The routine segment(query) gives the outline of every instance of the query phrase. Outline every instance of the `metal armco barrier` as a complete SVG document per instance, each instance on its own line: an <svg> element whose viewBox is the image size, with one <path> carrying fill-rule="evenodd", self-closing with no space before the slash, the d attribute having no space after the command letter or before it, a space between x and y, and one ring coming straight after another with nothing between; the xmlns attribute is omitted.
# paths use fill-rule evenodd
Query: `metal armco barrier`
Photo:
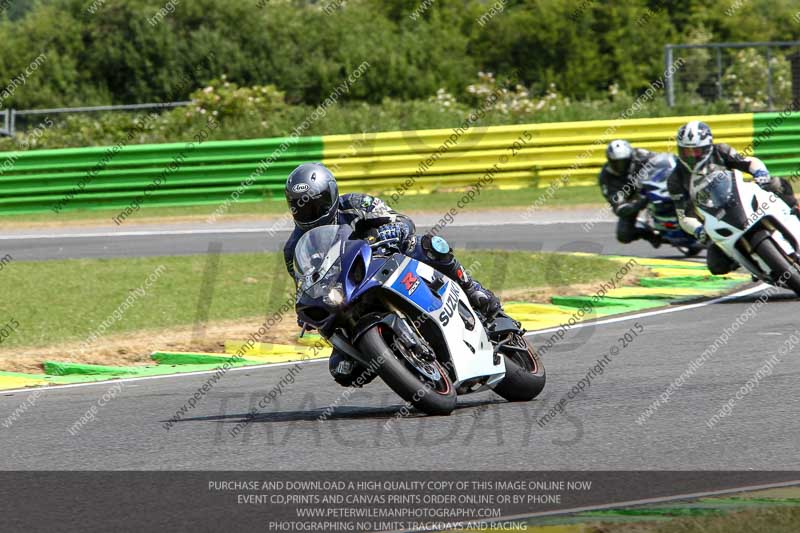
<svg viewBox="0 0 800 533"><path fill-rule="evenodd" d="M112 153L108 147L0 153L0 211L21 213L46 211L58 206L62 209L96 209L125 207L161 176L166 175L164 183L147 194L147 205L190 205L222 202L239 189L242 181L252 179L252 185L242 191L239 200L260 200L265 195L282 194L286 175L301 162L322 159L322 145L320 137L282 138L236 141L208 141L187 149L187 142L153 145L128 145ZM255 174L260 162L274 153L274 161L260 174Z"/></svg>
<svg viewBox="0 0 800 533"><path fill-rule="evenodd" d="M594 184L604 157L605 144L615 138L626 138L634 145L652 150L675 152L674 135L681 124L700 117L711 125L716 142L727 142L740 150L763 158L774 175L789 176L800 174L800 113L771 113L574 122L394 132L313 137L204 142L187 151L185 143L124 146L113 154L105 147L0 153L0 209L5 213L43 212L61 203L63 209L124 208L172 164L166 181L147 196L147 205L187 205L223 202L236 192L239 202L281 196L285 177L299 162L322 161L333 169L344 191L363 190L379 193L390 192L403 183L413 182L409 191L422 192L439 189L463 188L475 182L491 167L497 164L493 187L546 187L555 182L568 186ZM252 184L242 190L241 182L252 180ZM511 146L523 137L527 142ZM263 165L266 158L272 158L272 164Z"/></svg>

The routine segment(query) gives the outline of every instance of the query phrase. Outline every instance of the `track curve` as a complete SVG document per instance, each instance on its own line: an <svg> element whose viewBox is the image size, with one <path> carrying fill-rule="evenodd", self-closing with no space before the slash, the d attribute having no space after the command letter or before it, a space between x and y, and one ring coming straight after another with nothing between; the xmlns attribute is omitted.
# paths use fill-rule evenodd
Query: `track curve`
<svg viewBox="0 0 800 533"><path fill-rule="evenodd" d="M737 405L734 414L710 429L705 422L796 329L795 301L784 292L742 326L735 340L692 377L642 426L635 420L727 326L749 307L758 294L665 315L653 314L637 319L575 329L547 355L548 384L542 396L528 404L508 404L490 392L462 399L455 415L443 419L417 416L395 419L402 402L381 382L357 391L343 401L323 362L303 363L294 383L238 437L227 433L288 370L281 366L237 370L227 374L189 416L167 432L162 425L206 379L202 374L125 382L124 391L74 437L67 430L109 386L100 384L43 391L31 413L0 433L5 453L0 458L1 469L405 469L584 469L791 469L800 467L795 445L800 434L794 390L800 367L800 358L785 357L765 383ZM173 235L110 238L104 237L72 237L5 241L17 245L16 253L43 259L67 256L106 256L196 252L205 248L210 239L225 237L226 251L278 248L283 235L267 239L255 232L229 234ZM516 248L675 256L671 249L652 250L647 244L619 245L611 238L613 227L605 222L586 234L577 222L540 225L454 226L446 234L453 240L477 248ZM536 421L583 377L635 321L643 332L561 414L542 427ZM0 396L0 412L10 412L33 392L17 392ZM316 417L339 399L333 416L321 423Z"/></svg>

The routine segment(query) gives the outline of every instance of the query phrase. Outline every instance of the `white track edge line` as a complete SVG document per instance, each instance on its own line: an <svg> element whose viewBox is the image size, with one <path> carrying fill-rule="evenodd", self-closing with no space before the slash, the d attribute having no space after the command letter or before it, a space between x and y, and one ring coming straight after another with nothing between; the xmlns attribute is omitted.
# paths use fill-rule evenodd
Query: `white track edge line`
<svg viewBox="0 0 800 533"><path fill-rule="evenodd" d="M0 235L0 241L15 240L86 238L111 237L163 236L178 235L186 235L251 233L290 232L292 227L277 229L270 227L246 227L244 228L235 228L205 229L201 228L182 230L157 230L93 232L81 233L44 233L9 235ZM504 225L529 225L533 226L563 224L582 224L582 220L553 220L551 221L517 221L503 222ZM448 227L493 226L497 223L488 222L466 222L449 224Z"/></svg>
<svg viewBox="0 0 800 533"><path fill-rule="evenodd" d="M113 237L150 236L158 236L204 234L254 233L266 233L270 231L270 228L223 228L221 229L204 229L172 230L130 231L108 232L69 233L0 235L0 241L11 240L57 239L80 238Z"/></svg>
<svg viewBox="0 0 800 533"><path fill-rule="evenodd" d="M0 390L0 397L11 393L43 391L51 391L105 384L123 382L129 382L160 379L167 378L179 378L183 377L217 373L219 368L216 368L211 370L186 372L151 376L145 376L126 378L112 378L105 380L100 380L91 382L68 384L53 384L46 386L40 386L17 389ZM287 366L295 364L310 364L324 361L327 358L321 358L317 359L313 359L293 361L277 363L269 363L229 368L225 373L244 370Z"/></svg>
<svg viewBox="0 0 800 533"><path fill-rule="evenodd" d="M768 286L763 284L712 300L664 309L657 309L652 311L577 324L570 329L592 325L601 325L639 318L698 308L757 292ZM107 384L111 381L118 382L127 382L147 380L151 379L178 378L188 376L208 374L218 372L216 370L189 372L151 376L104 380L86 383L79 383L63 385L51 385L44 387L31 387L19 389L0 390L0 396L13 393L57 390L102 384ZM230 368L227 372L249 369L286 366L293 364L308 364L325 360L323 359L303 360L281 363L268 363L257 365ZM525 335L532 335L551 332L561 328L560 327L542 330L529 331Z"/></svg>
<svg viewBox="0 0 800 533"><path fill-rule="evenodd" d="M770 286L762 283L757 286L702 302L671 307L662 308L621 316L575 323L577 324L566 329L569 330L598 325L608 324L625 321L638 318L653 316L698 308L730 300L734 300L740 297L745 296L759 292ZM539 330L531 330L526 332L526 336L542 334L554 332L559 330L562 326L558 326Z"/></svg>

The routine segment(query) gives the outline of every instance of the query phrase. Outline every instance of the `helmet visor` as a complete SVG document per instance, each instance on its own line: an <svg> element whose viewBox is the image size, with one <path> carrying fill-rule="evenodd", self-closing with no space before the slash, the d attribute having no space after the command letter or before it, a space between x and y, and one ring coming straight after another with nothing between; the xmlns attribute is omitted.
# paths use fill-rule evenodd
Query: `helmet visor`
<svg viewBox="0 0 800 533"><path fill-rule="evenodd" d="M681 160L691 167L693 167L700 161L702 161L710 152L712 147L711 145L703 147L680 147L679 152Z"/></svg>
<svg viewBox="0 0 800 533"><path fill-rule="evenodd" d="M290 200L290 206L293 217L298 223L308 223L313 222L321 218L329 212L333 205L333 198L329 195L324 193L316 197L310 197L304 195L298 199L294 199Z"/></svg>
<svg viewBox="0 0 800 533"><path fill-rule="evenodd" d="M618 175L622 176L627 174L632 159L626 158L624 159L615 159L609 160L609 166L612 172Z"/></svg>

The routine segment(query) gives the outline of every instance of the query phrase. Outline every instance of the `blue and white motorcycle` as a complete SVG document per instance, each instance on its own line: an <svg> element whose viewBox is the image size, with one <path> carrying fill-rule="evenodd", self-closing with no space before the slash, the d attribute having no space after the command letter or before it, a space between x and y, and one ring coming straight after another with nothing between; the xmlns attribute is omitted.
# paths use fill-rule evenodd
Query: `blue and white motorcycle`
<svg viewBox="0 0 800 533"><path fill-rule="evenodd" d="M448 415L456 408L457 396L490 389L509 401L527 401L536 397L545 385L545 370L538 356L525 340L519 323L503 313L488 321L473 309L458 284L438 271L399 252L396 239L377 241L374 235L366 239L354 238L351 226L320 226L307 232L296 245L294 266L297 277L296 311L300 320L318 330L332 345L360 363L366 371L374 369L379 377L402 398L423 412L434 415Z"/></svg>
<svg viewBox="0 0 800 533"><path fill-rule="evenodd" d="M640 216L639 223L651 228L661 235L662 241L666 242L676 248L687 257L693 257L706 248L693 237L687 234L680 227L674 204L669 194L667 184L668 177L674 172L677 162L675 156L663 154L653 160L653 162L643 169L644 174L641 178L641 193L648 201L647 208Z"/></svg>

